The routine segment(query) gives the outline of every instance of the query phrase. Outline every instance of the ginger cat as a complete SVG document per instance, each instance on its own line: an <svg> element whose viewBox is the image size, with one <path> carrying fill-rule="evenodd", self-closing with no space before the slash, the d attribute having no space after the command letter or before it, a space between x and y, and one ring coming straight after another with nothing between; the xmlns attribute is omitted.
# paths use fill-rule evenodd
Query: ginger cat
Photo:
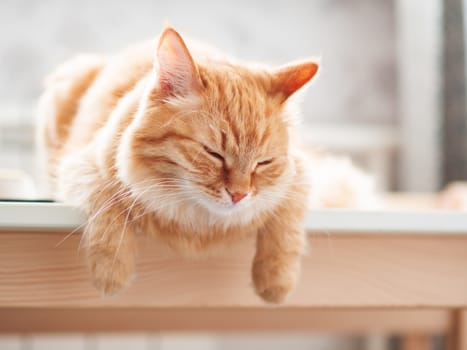
<svg viewBox="0 0 467 350"><path fill-rule="evenodd" d="M318 70L318 64L311 59L272 70L242 65L195 44L187 46L181 36L172 28L166 28L160 37L158 46L147 43L133 47L113 57L93 55L81 56L63 64L47 79L45 91L39 103L38 139L47 169L49 191L53 197L81 208L88 217L83 236L87 263L95 286L105 294L114 294L127 283L135 268L135 238L138 233L151 234L186 255L202 253L250 235L257 236L256 253L252 266L252 277L257 294L270 303L282 302L296 283L299 275L301 255L305 245L304 219L308 192L302 163L289 136L290 104L289 97L313 78Z"/></svg>

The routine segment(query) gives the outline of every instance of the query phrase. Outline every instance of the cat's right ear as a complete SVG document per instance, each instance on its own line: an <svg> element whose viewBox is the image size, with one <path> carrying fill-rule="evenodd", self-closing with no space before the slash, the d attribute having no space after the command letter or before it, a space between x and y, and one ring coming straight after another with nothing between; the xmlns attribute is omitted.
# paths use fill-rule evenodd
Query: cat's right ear
<svg viewBox="0 0 467 350"><path fill-rule="evenodd" d="M318 60L310 60L299 63L291 64L280 69L273 74L271 93L275 94L279 94L284 101L310 81L318 72L319 66Z"/></svg>
<svg viewBox="0 0 467 350"><path fill-rule="evenodd" d="M199 85L199 78L197 68L181 36L175 29L168 27L164 31L160 37L157 52L157 58L159 79L159 83L162 94L165 97L185 96L197 89Z"/></svg>

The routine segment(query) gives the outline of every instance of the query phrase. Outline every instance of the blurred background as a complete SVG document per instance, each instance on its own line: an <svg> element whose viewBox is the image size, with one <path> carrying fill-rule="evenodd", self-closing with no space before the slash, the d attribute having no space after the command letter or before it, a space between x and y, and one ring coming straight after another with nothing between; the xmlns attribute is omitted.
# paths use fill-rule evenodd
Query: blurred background
<svg viewBox="0 0 467 350"><path fill-rule="evenodd" d="M34 108L41 89L44 76L59 63L81 52L111 53L133 42L156 37L167 20L182 33L209 43L241 59L279 64L308 56L321 55L322 69L318 78L303 95L303 137L307 147L318 147L349 155L364 168L375 175L381 190L436 191L449 181L467 178L467 130L465 80L465 48L464 9L462 0L273 0L199 1L118 0L80 0L1 0L0 8L0 168L21 169L34 176ZM204 336L150 335L114 336L104 335L57 337L12 336L0 338L0 349L136 349L260 349L354 349L384 349L394 343L377 337L337 337L325 335L232 335L223 337L209 334Z"/></svg>
<svg viewBox="0 0 467 350"><path fill-rule="evenodd" d="M241 59L279 64L308 56L322 56L322 69L318 78L304 95L302 106L305 127L301 129L307 146L315 146L350 155L363 167L375 175L381 189L416 191L435 191L448 181L467 178L466 145L464 37L462 0L379 0L251 1L245 0L229 1L201 0L193 2L179 0L163 1L151 0L123 1L3 0L0 4L0 60L0 160L2 168L21 168L33 174L33 144L34 108L41 89L44 76L59 63L81 52L113 53L131 43L157 36L168 21L183 34L205 41Z"/></svg>

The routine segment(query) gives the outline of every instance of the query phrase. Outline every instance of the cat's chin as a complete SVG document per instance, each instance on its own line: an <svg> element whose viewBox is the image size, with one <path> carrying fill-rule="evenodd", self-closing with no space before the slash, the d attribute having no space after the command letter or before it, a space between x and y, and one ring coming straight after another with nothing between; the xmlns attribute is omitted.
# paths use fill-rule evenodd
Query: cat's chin
<svg viewBox="0 0 467 350"><path fill-rule="evenodd" d="M251 210L250 198L246 198L242 201L238 203L219 202L213 199L201 197L197 200L200 205L210 213L215 215L224 216L230 216L233 214L240 214L247 211L247 210Z"/></svg>

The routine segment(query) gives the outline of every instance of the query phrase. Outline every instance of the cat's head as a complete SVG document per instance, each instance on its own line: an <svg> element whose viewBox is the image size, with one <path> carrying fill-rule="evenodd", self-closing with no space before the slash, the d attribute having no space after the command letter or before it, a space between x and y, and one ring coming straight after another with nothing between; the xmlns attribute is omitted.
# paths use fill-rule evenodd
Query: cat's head
<svg viewBox="0 0 467 350"><path fill-rule="evenodd" d="M174 29L168 28L161 34L157 51L155 69L134 121L124 135L119 154L119 173L124 182L133 187L135 193L155 210L164 211L174 216L181 207L207 212L221 220L236 217L245 222L254 218L256 213L269 209L288 195L287 188L294 179L294 163L289 151L289 114L287 106L288 98L309 81L317 72L318 64L310 60L273 70L251 68L221 60L197 59L197 54L191 54L181 37Z"/></svg>

